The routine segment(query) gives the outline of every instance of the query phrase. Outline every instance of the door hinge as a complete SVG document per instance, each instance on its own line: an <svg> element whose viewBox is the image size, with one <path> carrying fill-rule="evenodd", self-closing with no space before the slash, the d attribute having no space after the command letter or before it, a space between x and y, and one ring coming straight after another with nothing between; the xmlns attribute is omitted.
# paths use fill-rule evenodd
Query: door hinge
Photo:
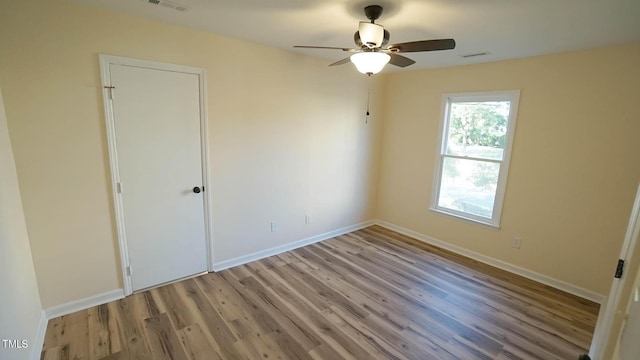
<svg viewBox="0 0 640 360"><path fill-rule="evenodd" d="M129 266L127 266L126 269L127 276L131 276L131 267Z"/></svg>
<svg viewBox="0 0 640 360"><path fill-rule="evenodd" d="M120 182L118 182L117 185L117 193L120 193L120 195L123 191L122 183Z"/></svg>
<svg viewBox="0 0 640 360"><path fill-rule="evenodd" d="M115 89L115 86L104 86L105 89L108 89L109 97L109 99L113 100L113 89Z"/></svg>
<svg viewBox="0 0 640 360"><path fill-rule="evenodd" d="M617 278L621 278L623 274L625 261L623 259L619 259L617 265L614 277Z"/></svg>

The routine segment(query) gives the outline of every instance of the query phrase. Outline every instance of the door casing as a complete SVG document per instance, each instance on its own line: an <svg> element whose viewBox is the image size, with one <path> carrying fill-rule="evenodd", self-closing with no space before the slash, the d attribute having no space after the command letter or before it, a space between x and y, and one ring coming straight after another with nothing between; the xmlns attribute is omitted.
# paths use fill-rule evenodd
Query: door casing
<svg viewBox="0 0 640 360"><path fill-rule="evenodd" d="M117 187L120 180L116 143L115 120L111 97L111 82L110 65L123 65L150 69L179 72L197 75L199 80L200 110L200 129L202 180L205 189L203 193L204 207L204 215L207 261L207 271L213 271L213 256L211 219L211 190L209 164L208 147L206 79L206 70L201 68L109 55L100 53L99 58L100 64L102 87L111 175L111 188L113 199L121 264L121 271L123 280L125 296L133 294L131 278L128 271L130 264L124 224L124 216L122 199Z"/></svg>

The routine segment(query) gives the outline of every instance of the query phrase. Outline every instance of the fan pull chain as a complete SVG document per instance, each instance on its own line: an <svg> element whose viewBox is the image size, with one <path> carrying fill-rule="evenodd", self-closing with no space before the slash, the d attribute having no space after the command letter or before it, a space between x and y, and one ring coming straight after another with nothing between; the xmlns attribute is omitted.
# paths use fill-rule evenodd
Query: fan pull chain
<svg viewBox="0 0 640 360"><path fill-rule="evenodd" d="M370 101L371 83L371 76L369 75L368 83L367 102L367 106L365 120L365 124L368 124L368 120L370 113L369 109L370 107Z"/></svg>

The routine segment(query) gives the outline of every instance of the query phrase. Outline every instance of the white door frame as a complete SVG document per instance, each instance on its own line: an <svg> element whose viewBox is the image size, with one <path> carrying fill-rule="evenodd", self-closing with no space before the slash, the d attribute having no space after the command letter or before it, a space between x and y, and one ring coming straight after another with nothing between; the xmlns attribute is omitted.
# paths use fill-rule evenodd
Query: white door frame
<svg viewBox="0 0 640 360"><path fill-rule="evenodd" d="M614 278L609 295L603 309L601 308L595 330L590 350L591 357L595 360L601 360L603 356L611 336L612 328L622 296L622 291L628 278L626 266L631 262L634 249L638 246L637 239L640 232L640 185L639 185L635 200L630 217L623 245L622 246L620 258L625 261L623 276L620 279ZM635 279L631 278L632 282ZM635 274L630 275L635 276Z"/></svg>
<svg viewBox="0 0 640 360"><path fill-rule="evenodd" d="M113 197L121 262L121 268L125 295L133 294L131 277L128 271L130 263L124 224L124 217L122 199L117 187L120 180L116 142L115 121L111 95L111 91L117 91L117 87L112 89L110 68L112 64L192 74L198 76L199 82L200 106L200 127L202 179L202 183L205 188L203 193L205 233L207 256L207 265L208 271L213 271L212 232L210 217L211 213L211 189L209 169L207 118L206 70L201 68L136 59L99 54L105 115Z"/></svg>

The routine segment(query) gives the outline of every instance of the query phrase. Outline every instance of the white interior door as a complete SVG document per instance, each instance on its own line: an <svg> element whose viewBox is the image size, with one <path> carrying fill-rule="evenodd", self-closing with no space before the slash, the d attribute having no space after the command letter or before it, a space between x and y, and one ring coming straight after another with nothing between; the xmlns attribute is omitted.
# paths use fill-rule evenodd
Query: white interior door
<svg viewBox="0 0 640 360"><path fill-rule="evenodd" d="M199 78L197 74L109 63L110 85L114 87L111 95L119 178L119 192L121 208L121 235L125 238L132 290L139 290L202 272L207 271L207 249L205 231L205 224L201 138L201 115Z"/></svg>
<svg viewBox="0 0 640 360"><path fill-rule="evenodd" d="M640 271L636 278L634 289L631 296L625 327L621 337L620 346L620 360L635 360L640 359L640 332Z"/></svg>
<svg viewBox="0 0 640 360"><path fill-rule="evenodd" d="M640 244L640 186L639 184L621 251L620 260L624 261L621 276L616 276L613 281L607 300L601 307L590 350L591 357L595 360L603 359L609 342L615 341L617 346L616 350L620 355L620 329L616 323L624 313L622 294L625 288L625 285L632 275L628 274L627 266L631 263L633 255L637 252L637 248ZM634 351L639 348L637 346L637 339L633 339L636 344L630 343L625 344L630 347L627 351ZM636 303L629 311L635 311L635 316L638 317L638 307ZM636 319L635 331L638 332L638 319ZM640 359L640 357L633 357L634 360ZM619 338L613 338L614 334ZM625 360L628 358L620 358Z"/></svg>

